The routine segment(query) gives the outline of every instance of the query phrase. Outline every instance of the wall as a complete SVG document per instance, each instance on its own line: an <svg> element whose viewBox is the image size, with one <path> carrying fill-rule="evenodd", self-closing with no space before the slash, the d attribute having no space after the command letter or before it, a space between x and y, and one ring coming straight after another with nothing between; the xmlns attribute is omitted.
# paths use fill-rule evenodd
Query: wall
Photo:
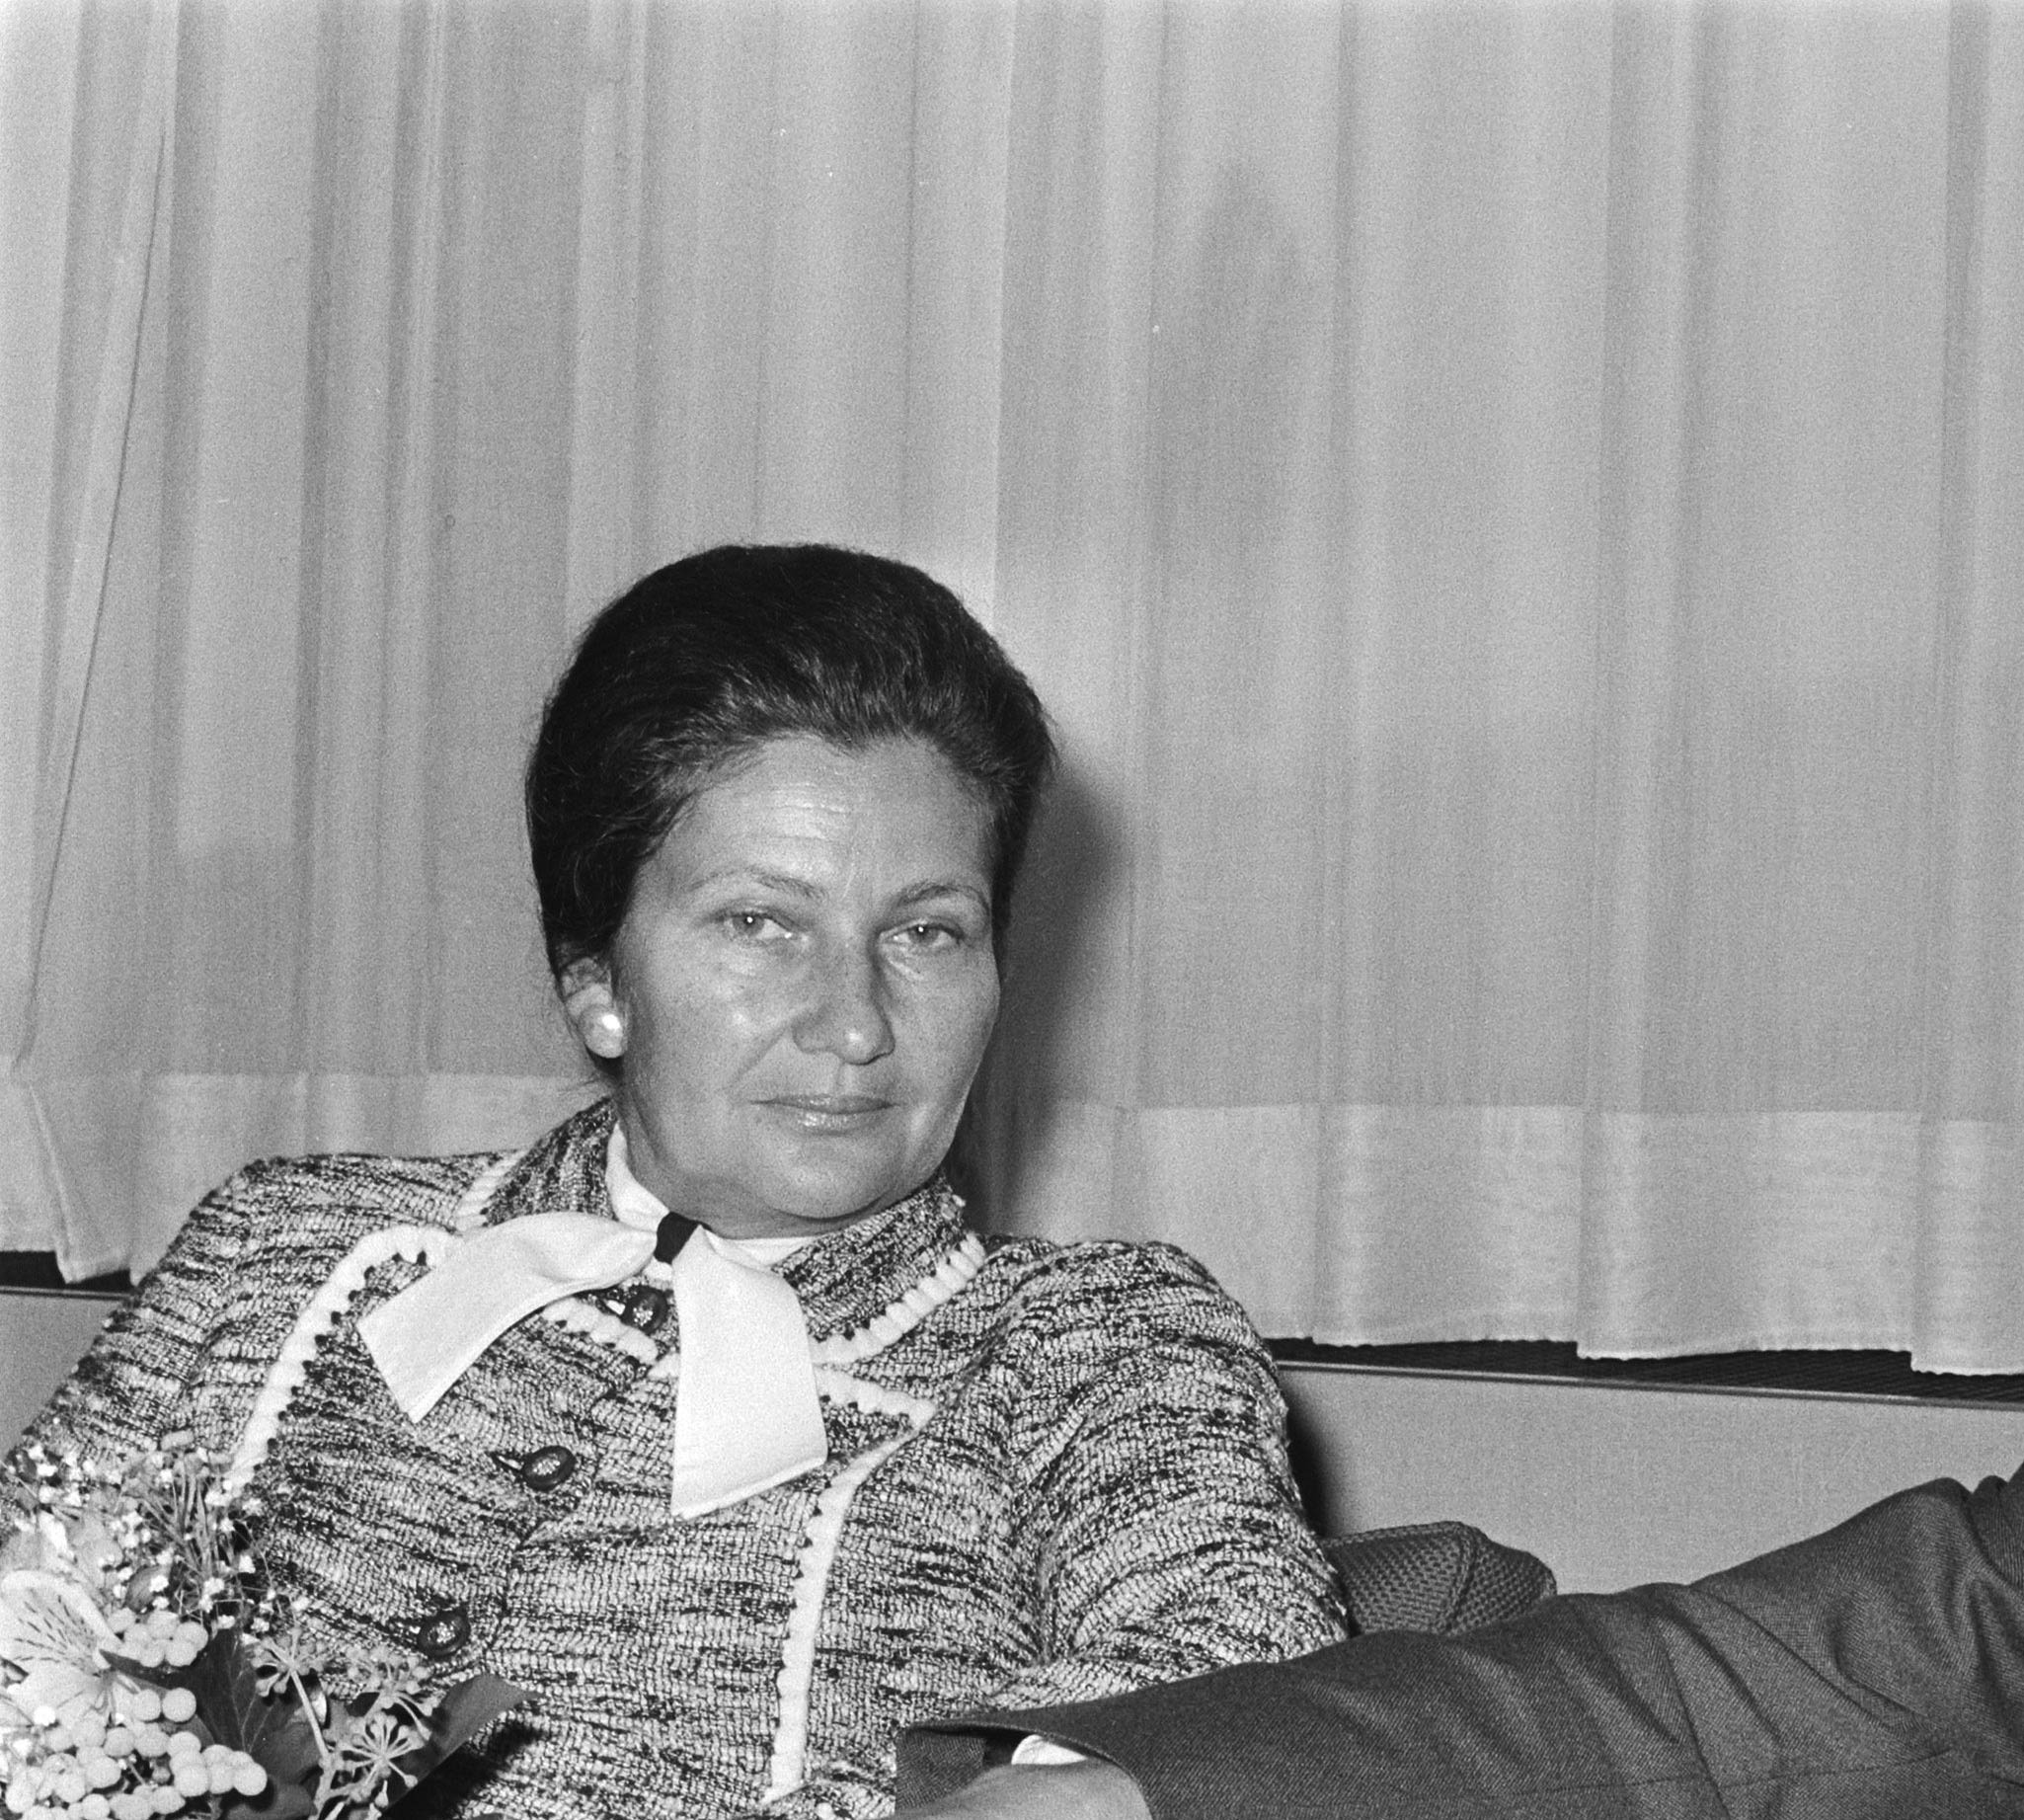
<svg viewBox="0 0 2024 1820"><path fill-rule="evenodd" d="M1546 1558L1567 1590L1602 1590L1643 1580L1690 1578L1819 1529L1901 1487L1940 1475L1965 1479L2013 1470L2024 1456L2024 1408L1775 1393L1711 1392L1304 1366L1284 1369L1297 1456L1316 1523L1337 1532L1454 1516ZM117 1304L94 1297L0 1292L0 1436L18 1433Z"/></svg>
<svg viewBox="0 0 2024 1820"><path fill-rule="evenodd" d="M22 1291L0 1291L0 1437L10 1443L36 1412L118 1303L116 1298Z"/></svg>
<svg viewBox="0 0 2024 1820"><path fill-rule="evenodd" d="M1705 1391L1296 1366L1284 1372L1298 1458L1317 1525L1335 1532L1452 1516L1539 1554L1553 1566L1564 1591L1605 1590L1646 1580L1692 1578L1826 1527L1894 1490L1942 1475L1966 1480L2014 1471L2024 1456L2024 1408L1777 1392Z"/></svg>

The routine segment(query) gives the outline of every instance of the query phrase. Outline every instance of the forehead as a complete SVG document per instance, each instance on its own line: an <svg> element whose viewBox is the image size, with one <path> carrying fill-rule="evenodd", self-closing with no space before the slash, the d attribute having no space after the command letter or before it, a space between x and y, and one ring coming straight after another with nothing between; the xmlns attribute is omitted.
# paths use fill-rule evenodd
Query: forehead
<svg viewBox="0 0 2024 1820"><path fill-rule="evenodd" d="M771 739L718 773L690 799L656 858L677 872L710 872L743 863L770 869L789 863L820 869L843 864L889 871L946 874L952 883L979 883L989 874L990 820L980 797L937 750L919 740L886 739L852 750L807 735Z"/></svg>

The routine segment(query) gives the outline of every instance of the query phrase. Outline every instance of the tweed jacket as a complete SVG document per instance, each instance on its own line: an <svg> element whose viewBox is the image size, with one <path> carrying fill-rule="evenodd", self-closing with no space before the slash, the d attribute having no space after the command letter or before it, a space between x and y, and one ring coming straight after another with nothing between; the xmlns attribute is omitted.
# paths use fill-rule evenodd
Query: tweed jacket
<svg viewBox="0 0 2024 1820"><path fill-rule="evenodd" d="M666 1299L640 1282L558 1304L507 1331L419 1424L398 1409L356 1333L356 1320L448 1253L461 1230L541 1210L611 1215L602 1166L612 1117L608 1102L574 1118L519 1157L327 1157L253 1165L207 1199L31 1433L45 1442L111 1452L183 1428L237 1460L265 1508L263 1549L314 1641L418 1648L450 1680L485 1667L530 1690L531 1704L503 1720L414 1799L464 1819L620 1812L697 1818L762 1811L828 1820L890 1812L896 1730L962 1708L1078 1701L1233 1662L1293 1656L1344 1634L1338 1592L1301 1519L1284 1463L1284 1415L1268 1360L1240 1312L1193 1261L1167 1247L978 1240L944 1184L813 1242L781 1266L809 1319L829 1453L820 1469L692 1522L667 1509L678 1335Z"/></svg>

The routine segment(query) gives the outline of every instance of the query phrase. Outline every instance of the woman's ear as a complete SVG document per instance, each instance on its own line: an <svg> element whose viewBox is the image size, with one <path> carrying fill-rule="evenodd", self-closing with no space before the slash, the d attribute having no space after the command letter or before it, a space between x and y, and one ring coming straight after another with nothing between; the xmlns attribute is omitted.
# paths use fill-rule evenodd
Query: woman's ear
<svg viewBox="0 0 2024 1820"><path fill-rule="evenodd" d="M588 960L575 963L564 972L560 982L564 1008L585 1050L601 1061L617 1061L626 1050L626 1027L615 997L607 967Z"/></svg>

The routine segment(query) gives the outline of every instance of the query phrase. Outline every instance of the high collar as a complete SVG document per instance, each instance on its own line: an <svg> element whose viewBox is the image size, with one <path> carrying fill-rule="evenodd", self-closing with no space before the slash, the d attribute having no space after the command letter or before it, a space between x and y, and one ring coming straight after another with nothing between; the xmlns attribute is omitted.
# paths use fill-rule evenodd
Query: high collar
<svg viewBox="0 0 2024 1820"><path fill-rule="evenodd" d="M881 1212L819 1234L779 1268L800 1298L811 1334L818 1340L855 1329L895 1302L942 1263L963 1235L962 1204L940 1174L914 1193ZM572 1212L613 1218L604 1172L606 1150L617 1110L608 1097L581 1111L536 1142L509 1172L484 1212L487 1226L534 1212Z"/></svg>

